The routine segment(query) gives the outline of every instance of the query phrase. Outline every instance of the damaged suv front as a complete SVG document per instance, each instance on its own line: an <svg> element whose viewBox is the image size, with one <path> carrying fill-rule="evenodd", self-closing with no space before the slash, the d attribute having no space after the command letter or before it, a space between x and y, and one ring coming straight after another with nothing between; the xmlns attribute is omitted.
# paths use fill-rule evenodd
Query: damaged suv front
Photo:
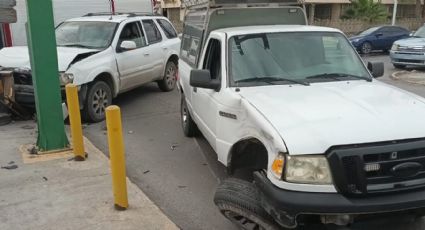
<svg viewBox="0 0 425 230"><path fill-rule="evenodd" d="M108 50L112 41L114 33L118 24L113 22L68 21L58 26L56 30L56 34L59 72L58 75L60 82L63 96L64 98L64 88L67 83L74 83L81 85L90 81L89 77L91 71L99 65L108 64L109 60L108 56L113 55ZM35 106L35 102L32 75L28 47L24 46L2 48L4 49L0 50L0 67L7 70L13 71L16 103L31 108Z"/></svg>

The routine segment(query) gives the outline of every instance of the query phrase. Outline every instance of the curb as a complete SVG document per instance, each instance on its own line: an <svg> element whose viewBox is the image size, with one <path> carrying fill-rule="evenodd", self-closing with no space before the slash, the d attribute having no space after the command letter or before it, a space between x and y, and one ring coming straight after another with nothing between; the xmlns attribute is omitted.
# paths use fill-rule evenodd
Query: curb
<svg viewBox="0 0 425 230"><path fill-rule="evenodd" d="M425 73L413 70L414 71L410 71L402 70L404 71L399 71L395 72L390 75L390 78L394 80L406 82L412 84L425 86ZM423 79L422 76L418 77L411 76L414 75L418 75L421 74L423 75Z"/></svg>

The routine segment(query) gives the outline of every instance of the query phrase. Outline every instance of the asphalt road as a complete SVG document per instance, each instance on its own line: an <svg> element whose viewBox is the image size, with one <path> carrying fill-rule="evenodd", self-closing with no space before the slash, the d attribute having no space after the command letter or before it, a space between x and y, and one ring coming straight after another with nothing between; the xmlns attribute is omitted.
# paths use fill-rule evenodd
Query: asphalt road
<svg viewBox="0 0 425 230"><path fill-rule="evenodd" d="M161 92L155 84L148 84L118 97L114 102L122 108L124 136L126 144L127 173L131 180L141 188L155 204L179 226L183 229L207 230L211 229L230 230L235 229L231 223L218 212L212 201L215 189L219 180L225 176L225 169L216 160L216 156L207 143L202 137L195 139L184 137L180 127L179 110L180 97L177 91L166 93ZM414 221L410 219L403 219L398 217L380 221L374 221L357 224L345 229L358 230L374 230L378 229L395 230L414 230L425 229L425 221ZM388 56L371 55L363 58L367 61L381 61L385 63L386 74L381 80L418 94L425 97L425 87L394 81L388 77L395 71L389 60ZM107 153L106 134L103 123L88 125L85 129L85 135L89 137L92 142L104 152ZM309 230L318 230L324 227L310 226Z"/></svg>

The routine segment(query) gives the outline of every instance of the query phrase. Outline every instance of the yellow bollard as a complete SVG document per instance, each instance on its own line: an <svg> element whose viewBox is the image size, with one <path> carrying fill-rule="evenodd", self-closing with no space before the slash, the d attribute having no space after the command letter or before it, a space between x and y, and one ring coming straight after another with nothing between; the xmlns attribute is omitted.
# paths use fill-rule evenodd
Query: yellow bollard
<svg viewBox="0 0 425 230"><path fill-rule="evenodd" d="M127 189L126 178L126 172L124 148L122 129L121 116L120 108L117 106L109 106L106 110L106 119L108 135L108 139L110 156L110 161L112 177L113 188L115 209L120 210L126 210L128 207Z"/></svg>
<svg viewBox="0 0 425 230"><path fill-rule="evenodd" d="M82 130L80 110L79 106L78 91L77 86L73 84L66 84L66 94L67 102L69 113L69 118L71 130L72 144L76 162L77 161L84 161L86 157L86 154L84 149L83 134Z"/></svg>

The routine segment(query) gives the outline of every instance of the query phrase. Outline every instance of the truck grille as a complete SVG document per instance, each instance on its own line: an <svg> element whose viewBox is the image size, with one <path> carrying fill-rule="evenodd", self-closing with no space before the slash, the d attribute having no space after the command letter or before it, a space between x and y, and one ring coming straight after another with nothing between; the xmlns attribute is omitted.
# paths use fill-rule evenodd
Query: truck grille
<svg viewBox="0 0 425 230"><path fill-rule="evenodd" d="M352 146L343 146L331 148L327 155L336 187L342 193L348 196L359 196L402 191L425 187L425 139L412 141L403 141Z"/></svg>

